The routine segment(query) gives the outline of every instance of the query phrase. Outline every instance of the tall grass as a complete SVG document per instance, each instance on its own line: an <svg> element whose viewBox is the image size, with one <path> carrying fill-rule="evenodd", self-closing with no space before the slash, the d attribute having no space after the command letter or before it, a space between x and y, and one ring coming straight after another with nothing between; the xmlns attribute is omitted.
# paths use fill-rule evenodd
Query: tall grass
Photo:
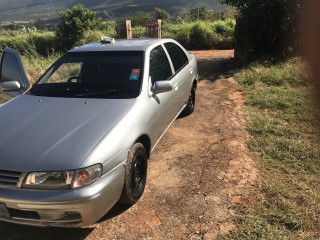
<svg viewBox="0 0 320 240"><path fill-rule="evenodd" d="M39 54L45 56L49 55L55 52L56 47L55 36L54 32L41 32L34 29L20 29L22 30L6 31L0 31L0 51L6 47L10 47L16 49L23 54Z"/></svg>
<svg viewBox="0 0 320 240"><path fill-rule="evenodd" d="M303 69L303 65L298 58L290 61L273 66L253 66L237 75L236 79L242 86L245 97L247 121L247 128L252 137L248 144L249 149L259 158L260 178L251 198L252 202L235 208L239 214L237 221L237 230L227 237L231 239L318 239L320 235L320 179L319 122L316 111L317 107L312 104L312 99L310 95L310 87Z"/></svg>
<svg viewBox="0 0 320 240"><path fill-rule="evenodd" d="M24 65L29 81L33 84L37 80L61 55L60 53L54 53L56 54L49 55L46 57L42 56L38 54L27 54L22 56L23 65Z"/></svg>
<svg viewBox="0 0 320 240"><path fill-rule="evenodd" d="M234 19L227 19L225 20L219 20L214 22L210 22L198 21L193 23L175 24L164 24L163 31L164 37L171 38L175 39L188 49L230 49L234 47L234 35L235 27L236 23Z"/></svg>

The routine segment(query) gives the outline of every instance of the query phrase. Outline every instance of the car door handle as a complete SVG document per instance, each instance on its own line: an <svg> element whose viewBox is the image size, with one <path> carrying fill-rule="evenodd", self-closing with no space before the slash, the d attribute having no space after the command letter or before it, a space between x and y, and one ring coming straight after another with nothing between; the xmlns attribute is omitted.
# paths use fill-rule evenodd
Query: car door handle
<svg viewBox="0 0 320 240"><path fill-rule="evenodd" d="M189 71L191 75L193 72L193 68L190 68Z"/></svg>
<svg viewBox="0 0 320 240"><path fill-rule="evenodd" d="M175 91L178 91L179 87L177 82L173 87Z"/></svg>

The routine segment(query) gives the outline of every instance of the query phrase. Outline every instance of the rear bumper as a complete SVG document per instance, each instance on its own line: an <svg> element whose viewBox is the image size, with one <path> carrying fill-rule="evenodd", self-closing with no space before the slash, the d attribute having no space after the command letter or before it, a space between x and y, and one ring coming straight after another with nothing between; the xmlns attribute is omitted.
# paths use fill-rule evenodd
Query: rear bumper
<svg viewBox="0 0 320 240"><path fill-rule="evenodd" d="M104 216L120 198L124 182L124 168L122 163L115 168L103 176L98 182L86 187L74 190L70 189L66 190L37 190L10 188L0 188L0 203L4 203L8 210L10 217L0 217L0 220L15 223L36 226L46 227L50 226L63 227L80 227L94 223Z"/></svg>

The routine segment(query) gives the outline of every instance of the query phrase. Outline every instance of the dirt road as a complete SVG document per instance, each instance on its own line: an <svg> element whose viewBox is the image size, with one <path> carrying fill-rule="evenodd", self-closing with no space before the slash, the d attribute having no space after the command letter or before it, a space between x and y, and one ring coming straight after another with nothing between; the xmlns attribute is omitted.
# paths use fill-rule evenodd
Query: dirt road
<svg viewBox="0 0 320 240"><path fill-rule="evenodd" d="M150 159L147 185L146 190L141 200L135 205L128 209L120 205L115 206L105 217L101 222L92 227L80 229L40 229L4 223L0 223L0 239L42 240L51 239L68 240L125 239L214 239L217 235L226 233L233 228L233 205L242 201L241 195L255 180L257 172L245 146L245 142L248 136L244 128L244 119L242 110L243 104L242 94L234 80L229 76L230 64L231 51L206 51L204 52L195 52L199 60L200 81L197 92L197 104L195 113L189 117L178 119L163 138Z"/></svg>

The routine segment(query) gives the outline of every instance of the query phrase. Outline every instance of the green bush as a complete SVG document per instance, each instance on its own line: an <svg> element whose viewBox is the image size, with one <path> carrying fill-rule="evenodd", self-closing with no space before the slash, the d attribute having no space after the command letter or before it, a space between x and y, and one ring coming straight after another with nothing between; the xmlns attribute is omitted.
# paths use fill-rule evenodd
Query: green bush
<svg viewBox="0 0 320 240"><path fill-rule="evenodd" d="M236 23L237 22L233 19L227 19L225 20L220 20L216 21L213 23L214 29L217 34L224 35L230 37L232 37L234 34Z"/></svg>
<svg viewBox="0 0 320 240"><path fill-rule="evenodd" d="M133 27L132 32L133 38L146 38L147 33L146 32L146 27L144 26L135 26L137 27Z"/></svg>
<svg viewBox="0 0 320 240"><path fill-rule="evenodd" d="M190 49L190 32L193 25L193 24L188 23L184 24L170 24L164 23L163 30L163 36L167 38L171 38L174 39L184 46L186 48Z"/></svg>
<svg viewBox="0 0 320 240"><path fill-rule="evenodd" d="M214 44L215 48L220 49L229 49L234 48L235 32L236 21L233 19L227 19L223 20L219 20L214 22L213 25L213 30L216 34L216 36L214 40Z"/></svg>
<svg viewBox="0 0 320 240"><path fill-rule="evenodd" d="M6 47L10 47L16 49L23 54L31 53L35 53L39 54L43 56L47 56L55 51L56 48L55 35L53 32L40 32L35 29L29 30L31 29L26 29L22 29L13 31L5 31L1 32L0 41L0 48L1 50Z"/></svg>
<svg viewBox="0 0 320 240"><path fill-rule="evenodd" d="M52 32L35 32L30 35L30 39L31 43L34 47L36 52L41 55L43 56L47 56L55 52L57 46L56 44L57 42L55 38L55 34Z"/></svg>
<svg viewBox="0 0 320 240"><path fill-rule="evenodd" d="M163 33L164 37L171 38L176 40L188 49L232 49L234 46L234 38L235 24L236 24L234 19L226 19L212 22L198 21L194 23L178 24L172 24L164 23L163 29Z"/></svg>
<svg viewBox="0 0 320 240"><path fill-rule="evenodd" d="M214 35L213 31L211 31L210 27L204 23L202 22L197 22L192 28L190 34L190 47L193 49L210 49L214 47L213 45L215 36Z"/></svg>
<svg viewBox="0 0 320 240"><path fill-rule="evenodd" d="M99 30L103 29L104 25L102 20L96 18L96 13L86 8L82 5L76 5L73 9L69 9L65 11L60 12L59 17L60 15L61 21L58 25L56 32L57 40L58 40L60 49L64 50L72 48L85 36L86 31L93 30Z"/></svg>

